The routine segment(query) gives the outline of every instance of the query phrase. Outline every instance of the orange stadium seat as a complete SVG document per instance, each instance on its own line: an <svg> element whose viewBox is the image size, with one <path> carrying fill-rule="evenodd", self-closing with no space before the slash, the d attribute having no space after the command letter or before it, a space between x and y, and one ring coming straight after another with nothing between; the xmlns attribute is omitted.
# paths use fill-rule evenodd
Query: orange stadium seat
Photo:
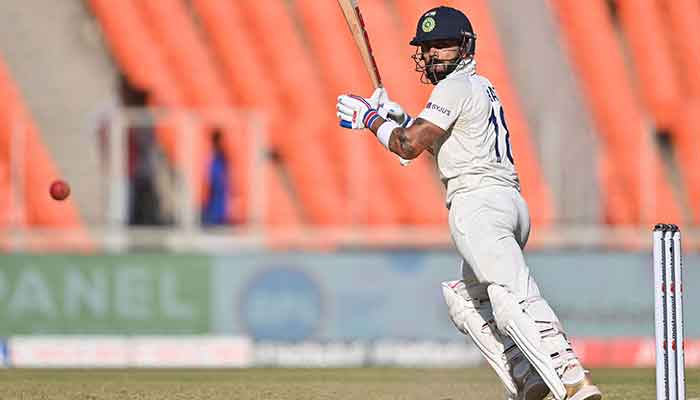
<svg viewBox="0 0 700 400"><path fill-rule="evenodd" d="M393 15L386 2L362 2L362 10L365 22L384 84L392 100L401 104L409 114L415 116L425 105L427 98L422 97L420 83L409 61L410 49L396 24L391 23ZM433 166L434 158L426 153L413 161L409 167L402 167L393 161L384 167L398 202L397 207L402 207L405 222L413 224L442 226L447 221L447 211L444 206L444 197Z"/></svg>
<svg viewBox="0 0 700 400"><path fill-rule="evenodd" d="M211 110L224 109L230 102L228 95L219 79L211 58L204 43L199 36L193 21L181 0L166 0L153 2L137 2L144 19L161 50L178 84L185 96L185 105L200 110ZM210 142L207 135L211 124L203 121L193 131L195 137L189 141L194 147L188 154L193 159L189 160L189 167L194 167L193 174L197 182L204 174L204 168L211 152ZM237 168L244 164L235 162L240 158L233 149L238 148L242 151L247 151L245 147L232 146L231 141L238 132L222 128L224 147ZM246 174L237 175L234 171L236 187L241 191L241 200L243 204L240 210L245 215L247 208L247 191L249 184ZM207 186L206 179L201 179L202 183L196 186L201 192L196 193L198 200L203 201Z"/></svg>
<svg viewBox="0 0 700 400"><path fill-rule="evenodd" d="M340 183L341 175L337 164L341 161L332 159L326 145L329 135L337 135L341 133L333 114L333 107L323 103L323 88L315 73L302 39L284 3L280 2L266 3L266 7L259 7L252 1L235 2L236 14L240 19L230 23L238 23L247 28L247 35L236 40L253 42L251 58L239 58L239 65L248 76L262 72L262 80L274 81L279 86L276 90L266 91L259 84L255 95L260 96L275 96L280 107L272 123L279 122L273 129L273 143L277 144L282 158L291 176L307 217L316 224L329 225L347 224L350 218L349 210L343 200ZM254 69L243 63L256 62ZM284 37L284 46L280 46L280 37ZM273 36L268 32L277 32Z"/></svg>
<svg viewBox="0 0 700 400"><path fill-rule="evenodd" d="M250 215L251 212L255 213L254 207L262 207L264 214L264 223L269 227L283 227L287 229L299 228L303 221L297 204L291 197L290 191L284 183L284 178L274 161L267 157L268 151L267 147L259 148L253 148L253 140L262 140L262 138L252 136L261 133L254 130L254 121L248 121L243 127L242 120L232 120L225 130L236 134L230 135L226 144L235 155L234 161L235 165L233 186L240 196L236 196L236 202L243 202L237 215L231 215L232 219L238 218L242 215ZM260 174L255 177L263 180L264 196L261 204L252 204L254 194L249 191L254 187L258 187L261 183L253 181L253 185L247 184L253 179L253 172ZM250 170L252 168L262 168L262 173ZM254 154L262 150L263 154ZM242 182L247 182L243 187ZM263 147L264 143L259 143Z"/></svg>
<svg viewBox="0 0 700 400"><path fill-rule="evenodd" d="M602 202L602 206L606 211L606 218L612 222L621 221L636 221L638 217L637 211L630 207L628 199L629 195L623 186L619 184L618 179L616 174L618 169L616 165L614 156L610 155L608 150L602 146L598 159L599 177L600 185L604 190ZM610 216L612 212L609 210L614 210L614 221Z"/></svg>
<svg viewBox="0 0 700 400"><path fill-rule="evenodd" d="M100 24L112 53L122 70L135 85L151 91L155 97L157 104L172 107L181 106L185 100L179 89L163 55L148 30L135 3L131 0L121 1L117 4L110 0L90 0L91 7Z"/></svg>
<svg viewBox="0 0 700 400"><path fill-rule="evenodd" d="M332 185L328 187L329 192L323 192L324 183L329 180L327 172L313 163L327 164L316 141L302 146L297 143L305 134L303 122L293 118L293 113L285 114L281 99L283 95L280 87L274 84L265 72L265 68L251 68L250 63L267 58L256 53L254 36L245 28L244 18L239 7L228 2L194 1L193 5L206 30L211 46L219 61L223 74L224 84L235 97L238 104L248 109L261 111L266 114L267 127L270 134L269 140L272 148L279 151L288 170L301 207L305 213L304 217L311 223L336 224L343 220L341 213L334 209L337 205L337 192ZM272 218L277 221L287 216L286 225L300 224L301 216L293 216L290 210L297 210L284 187L280 173L270 173L270 187L281 189L277 191L280 198L268 197L268 211L280 214ZM305 151L309 152L308 163L304 163ZM280 202L279 212L273 205ZM313 182L318 182L316 188Z"/></svg>
<svg viewBox="0 0 700 400"><path fill-rule="evenodd" d="M162 1L140 1L136 3L140 8L141 14L158 46L159 45L165 59L185 96L186 106L202 110L225 107L228 102L227 94L217 80L217 76L205 47L198 36L196 28L182 0L164 0ZM200 202L203 201L207 183L203 178L206 161L211 153L210 143L206 135L209 127L204 122L193 131L195 137L188 141L193 147L188 154L189 167L193 168L192 175L196 195ZM236 132L224 132L224 142L228 142L230 136ZM247 187L247 180L240 187Z"/></svg>
<svg viewBox="0 0 700 400"><path fill-rule="evenodd" d="M632 0L622 0L617 3L622 26L634 60L634 65L638 78L638 84L647 109L654 116L657 126L662 129L669 129L677 116L681 100L681 91L673 62L670 45L664 32L663 16L657 2Z"/></svg>
<svg viewBox="0 0 700 400"><path fill-rule="evenodd" d="M189 15L183 0L161 0L157 1L136 1L144 17L144 20L152 35L160 46L166 61L186 96L187 105L199 108L224 107L230 103L225 87L221 85L212 59L198 32L193 20Z"/></svg>
<svg viewBox="0 0 700 400"><path fill-rule="evenodd" d="M665 26L670 34L679 71L683 81L684 93L688 96L699 98L700 94L700 51L700 41L698 38L698 26L700 26L700 2L697 0L660 0L665 10L667 10Z"/></svg>
<svg viewBox="0 0 700 400"><path fill-rule="evenodd" d="M158 27L164 45L177 61L177 74L183 78L183 85L188 93L189 103L193 106L211 110L211 120L220 120L220 127L225 134L223 141L226 152L233 164L231 183L235 190L232 204L237 205L230 210L232 220L241 220L251 212L250 196L251 180L251 133L248 126L241 124L242 115L230 115L224 110L229 106L240 106L240 96L232 85L228 84L226 70L220 73L221 63L226 64L226 58L222 56L219 31L210 29L213 25L209 16L221 17L212 7L224 3L206 1L198 3L205 25L207 38L200 34L181 3L148 5L147 13L153 19L167 21L174 19L173 23ZM300 217L293 206L289 191L285 189L281 182L282 177L270 166L270 160L262 160L264 170L274 172L264 173L265 187L270 188L267 195L266 205L277 204L277 207L267 207L265 214L267 224L291 226L300 224ZM189 46L180 49L180 34L185 30ZM206 14L207 9L214 10L213 14ZM223 48L231 48L226 41ZM227 32L223 32L224 39Z"/></svg>
<svg viewBox="0 0 700 400"><path fill-rule="evenodd" d="M662 0L666 31L671 41L676 68L681 84L681 90L684 99L678 110L677 117L671 130L675 150L679 165L680 174L683 179L693 217L693 222L700 223L700 156L700 137L697 132L700 115L700 51L697 28L700 24L700 2L692 0Z"/></svg>
<svg viewBox="0 0 700 400"><path fill-rule="evenodd" d="M0 227L4 228L9 227L13 223L23 226L26 224L24 220L15 221L14 212L15 203L14 199L15 195L11 184L10 173L10 164L8 158L7 160L8 152L3 150L0 154ZM0 239L0 248L2 248L2 242Z"/></svg>
<svg viewBox="0 0 700 400"><path fill-rule="evenodd" d="M343 180L347 185L346 192L354 209L354 213L363 217L358 222L374 225L393 225L399 222L401 208L392 200L395 196L393 184L386 172L387 164L397 164L397 158L381 146L372 135L344 130L340 130L337 135L331 135L329 142L333 156L342 167ZM307 36L313 51L313 56L320 68L320 76L326 88L324 100L325 104L335 104L336 96L342 93L354 93L367 95L373 91L371 82L357 51L344 19L335 2L319 2L311 0L302 0L297 2L299 15L308 34Z"/></svg>
<svg viewBox="0 0 700 400"><path fill-rule="evenodd" d="M301 218L295 204L290 201L288 191L284 186L280 173L273 163L265 163L264 178L267 192L264 211L268 224L276 227L297 228L301 223Z"/></svg>
<svg viewBox="0 0 700 400"><path fill-rule="evenodd" d="M684 183L685 189L692 215L692 219L695 224L700 224L700 135L697 133L700 126L700 98L692 98L684 103L682 112L678 113L678 117L675 125L672 131L674 142L675 155L679 162L679 171Z"/></svg>
<svg viewBox="0 0 700 400"><path fill-rule="evenodd" d="M149 30L138 7L141 2L130 0L121 1L117 4L109 0L90 0L93 11L100 23L110 48L120 67L134 84L149 91L151 103L156 106L168 108L185 108L187 104L182 88L178 86L176 77L164 53ZM178 116L164 120L156 129L156 135L166 154L177 165L181 165L185 160L179 160L180 156L177 149L178 129ZM189 154L196 169L191 178L191 184L198 201L201 201L203 176L204 150L203 139L198 135L192 150Z"/></svg>
<svg viewBox="0 0 700 400"><path fill-rule="evenodd" d="M191 19L180 2L148 4L126 0L117 6L112 2L96 0L90 2L104 30L116 59L128 75L143 86L152 90L155 106L182 108L198 107L202 109L208 107L221 108L234 101L216 75L215 67L197 33ZM193 148L188 150L189 160L179 160L176 140L182 129L182 119L176 115L162 121L157 130L160 141L170 158L177 164L182 166L190 164L196 167L191 184L198 189L195 193L200 203L206 190L203 167L210 151L204 127L198 126ZM242 131L232 130L225 116L223 127L225 149L233 164L232 179L236 189L237 220L248 214L249 165L249 153L243 127L239 127ZM290 213L275 214L278 209L271 209L272 213L266 213L269 222L282 223L294 223L295 219L287 220L283 216ZM276 201L284 204L291 201L287 191L276 192ZM281 179L278 175L270 174L268 180ZM267 187L282 187L281 183L273 183ZM181 46L183 40L188 46Z"/></svg>
<svg viewBox="0 0 700 400"><path fill-rule="evenodd" d="M604 187L607 221L614 224L629 224L648 223L661 220L681 223L681 210L663 170L648 128L644 123L642 112L636 99L613 28L611 18L603 0L592 0L585 2L574 0L555 0L550 3L558 16L563 33L576 68L579 72L583 88L596 120L604 149L603 156L609 158L604 162L609 168L610 180L601 182ZM616 194L624 193L626 201L616 201Z"/></svg>
<svg viewBox="0 0 700 400"><path fill-rule="evenodd" d="M24 163L21 172L25 175L18 177L23 184L22 191L24 215L20 215L18 223L41 228L67 228L73 230L79 248L88 249L92 246L77 208L71 198L58 202L51 199L48 193L48 189L52 181L58 178L60 174L43 144L40 136L18 90L12 80L4 63L0 62L0 132L0 164L2 164L0 182L0 190L3 190L3 197L0 204L8 206L19 199L13 198L20 193L13 193L9 179L11 156L11 149L18 148L20 160ZM9 209L3 211L2 221L9 222ZM61 246L61 238L59 237L46 247L54 245ZM21 140L19 148L14 140Z"/></svg>
<svg viewBox="0 0 700 400"><path fill-rule="evenodd" d="M678 1L665 5L665 9L657 2L627 0L618 2L621 19L634 59L644 99L647 105L657 122L658 127L671 133L676 157L693 218L697 223L700 213L700 176L696 171L700 170L700 140L695 130L698 125L693 110L697 103L691 99L699 95L693 93L694 80L699 81L697 70L692 67L695 61L700 68L700 44L693 38L682 35L691 34L683 28L700 24L700 3ZM672 42L675 42L680 51L688 51L696 53L681 57L675 57ZM690 70L696 71L688 75L684 94L682 75ZM683 100L684 95L692 100ZM648 32L658 32L651 36Z"/></svg>
<svg viewBox="0 0 700 400"><path fill-rule="evenodd" d="M258 59L253 38L243 23L244 18L238 8L227 2L215 2L194 0L193 5L207 32L211 45L221 64L227 87L236 97L238 103L243 107L261 111L265 113L271 135L269 139L273 148L284 154L290 155L291 159L303 155L289 138L304 135L296 132L304 128L296 120L292 120L285 114L281 99L283 95L280 87L274 84L266 73L264 68L250 68L250 61ZM293 164L287 166L293 173L294 183L309 173L303 165ZM283 198L271 198L270 205L286 200ZM279 172L270 174L271 179L280 179ZM283 188L282 182L277 182L273 186ZM308 147L312 150L318 148L318 144ZM312 196L314 191L306 191L307 195ZM300 223L300 217L296 216L296 223ZM277 212L273 206L269 212ZM291 211L297 207L285 207ZM270 171L277 171L272 167Z"/></svg>

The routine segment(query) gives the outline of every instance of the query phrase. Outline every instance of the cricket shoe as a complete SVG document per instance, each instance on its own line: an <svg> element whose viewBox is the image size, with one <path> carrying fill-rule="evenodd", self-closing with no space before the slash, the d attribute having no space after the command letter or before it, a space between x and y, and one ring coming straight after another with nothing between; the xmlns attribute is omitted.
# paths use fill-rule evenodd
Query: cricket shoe
<svg viewBox="0 0 700 400"><path fill-rule="evenodd" d="M597 386L594 385L591 380L588 372L585 372L583 379L573 384L564 384L566 391L566 400L602 400L602 393Z"/></svg>
<svg viewBox="0 0 700 400"><path fill-rule="evenodd" d="M518 395L517 400L542 400L548 395L550 391L543 379L533 369L528 375L522 388Z"/></svg>
<svg viewBox="0 0 700 400"><path fill-rule="evenodd" d="M540 400L544 399L548 395L550 391L546 384L539 375L531 382L527 382L518 396L516 400Z"/></svg>
<svg viewBox="0 0 700 400"><path fill-rule="evenodd" d="M538 374L533 370L529 372L525 382L515 398L507 396L507 400L542 400L546 398L550 391L546 384Z"/></svg>

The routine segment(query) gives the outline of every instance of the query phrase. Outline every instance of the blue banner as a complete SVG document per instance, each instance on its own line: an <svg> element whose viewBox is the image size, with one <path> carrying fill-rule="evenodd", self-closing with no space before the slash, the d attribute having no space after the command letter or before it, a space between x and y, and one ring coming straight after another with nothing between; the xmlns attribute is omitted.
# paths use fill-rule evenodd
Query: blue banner
<svg viewBox="0 0 700 400"><path fill-rule="evenodd" d="M9 359L7 343L5 339L5 338L0 337L0 368L9 366Z"/></svg>
<svg viewBox="0 0 700 400"><path fill-rule="evenodd" d="M441 281L457 279L460 273L458 255L453 252L359 252L327 254L302 253L236 255L214 258L211 279L211 330L222 333L247 334L257 339L278 341L315 339L320 340L344 340L388 338L432 340L459 340L461 336L449 320L440 287ZM573 336L653 336L653 279L650 255L641 253L600 253L576 252L529 253L527 260L543 294L558 314L567 332ZM685 328L687 337L700 337L700 321L689 317L700 304L700 268L694 268L700 261L696 254L685 258Z"/></svg>
<svg viewBox="0 0 700 400"><path fill-rule="evenodd" d="M334 253L259 252L212 256L179 256L165 254L102 256L0 256L0 335L35 334L164 334L203 333L249 335L255 339L275 342L312 340L345 341L382 339L451 341L464 339L451 324L442 296L440 282L460 278L459 258L455 251L416 252L412 251L348 252ZM543 294L559 316L568 334L579 337L653 336L654 310L652 263L650 254L582 251L528 253L526 258ZM700 319L692 318L700 304L700 254L684 257L685 332L688 338L700 338Z"/></svg>
<svg viewBox="0 0 700 400"><path fill-rule="evenodd" d="M449 339L460 338L454 332L446 313L439 282L455 277L456 262L451 255L439 254L426 255L415 253L344 253L340 254L307 254L255 255L218 258L212 271L212 313L218 317L211 327L217 332L248 334L257 339L286 341L312 339L344 340L390 338L420 338Z"/></svg>

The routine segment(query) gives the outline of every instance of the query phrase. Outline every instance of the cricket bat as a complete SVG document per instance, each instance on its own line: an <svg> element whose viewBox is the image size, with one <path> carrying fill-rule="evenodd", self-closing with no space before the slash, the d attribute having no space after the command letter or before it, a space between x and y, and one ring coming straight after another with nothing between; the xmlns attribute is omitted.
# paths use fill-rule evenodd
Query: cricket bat
<svg viewBox="0 0 700 400"><path fill-rule="evenodd" d="M382 87L381 77L373 54L369 39L360 10L358 4L357 0L337 0L340 7L341 8L355 43L360 52L361 57L372 82L374 88Z"/></svg>
<svg viewBox="0 0 700 400"><path fill-rule="evenodd" d="M359 51L364 64L372 82L374 89L383 87L378 67L372 51L368 34L365 27L364 21L361 14L357 0L337 0L346 20L354 41ZM406 160L398 156L401 165L405 166L409 164L411 160Z"/></svg>

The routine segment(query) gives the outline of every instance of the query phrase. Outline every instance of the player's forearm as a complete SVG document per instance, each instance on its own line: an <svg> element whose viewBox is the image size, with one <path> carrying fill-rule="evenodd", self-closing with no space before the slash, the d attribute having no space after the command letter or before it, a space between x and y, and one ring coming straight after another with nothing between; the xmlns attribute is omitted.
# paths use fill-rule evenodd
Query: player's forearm
<svg viewBox="0 0 700 400"><path fill-rule="evenodd" d="M420 155L424 149L420 147L408 137L406 128L399 128L394 129L391 135L389 143L389 149L403 158L409 160L414 159Z"/></svg>
<svg viewBox="0 0 700 400"><path fill-rule="evenodd" d="M403 128L395 124L395 125L388 135L388 143L386 144L388 149L405 160L416 159L425 148L421 143L412 138L408 132L410 128ZM376 136L377 134L380 141L381 142L387 138L380 138L381 134L379 131L380 127L387 121L384 118L378 117L373 122L369 128Z"/></svg>

